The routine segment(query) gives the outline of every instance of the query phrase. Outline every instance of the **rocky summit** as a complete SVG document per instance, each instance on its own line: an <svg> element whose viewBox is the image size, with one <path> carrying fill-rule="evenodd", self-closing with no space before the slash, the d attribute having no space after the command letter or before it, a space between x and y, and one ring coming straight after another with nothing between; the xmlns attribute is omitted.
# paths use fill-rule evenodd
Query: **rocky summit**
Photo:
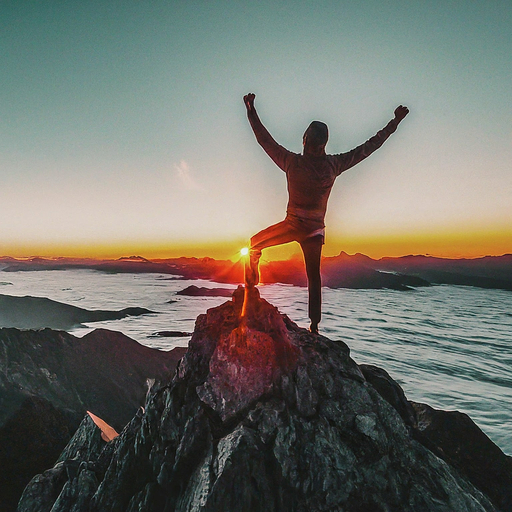
<svg viewBox="0 0 512 512"><path fill-rule="evenodd" d="M32 480L21 498L18 511L177 512L207 511L216 512L414 511L480 511L507 510L505 491L491 501L456 465L442 460L442 449L436 454L436 428L428 428L428 411L408 402L400 387L383 371L373 367L360 367L350 358L348 347L300 328L259 296L257 290L246 291L240 287L229 301L198 317L188 351L177 367L172 383L150 391L147 401L118 437L107 443L101 440L99 430L87 416L55 466ZM512 475L510 459L501 453L503 482Z"/></svg>

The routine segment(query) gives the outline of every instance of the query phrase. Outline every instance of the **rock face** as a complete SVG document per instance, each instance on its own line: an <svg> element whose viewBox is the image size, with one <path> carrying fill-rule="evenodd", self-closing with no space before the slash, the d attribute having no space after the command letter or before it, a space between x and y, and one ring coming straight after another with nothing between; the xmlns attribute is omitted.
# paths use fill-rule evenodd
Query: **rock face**
<svg viewBox="0 0 512 512"><path fill-rule="evenodd" d="M67 333L48 329L37 331L22 331L15 329L0 329L0 482L1 510L14 510L23 489L32 477L53 464L88 410L103 418L119 431L129 422L137 410L144 402L147 389L146 382L147 378L166 379L174 368L186 349L165 352L145 347L120 333L99 329L79 339Z"/></svg>
<svg viewBox="0 0 512 512"><path fill-rule="evenodd" d="M145 308L134 307L128 308L119 311L99 310L89 310L51 300L47 298L26 296L20 297L0 294L0 327L11 327L21 329L35 329L46 328L67 330L84 323L120 319L130 316L136 316L153 313Z"/></svg>
<svg viewBox="0 0 512 512"><path fill-rule="evenodd" d="M34 478L25 491L17 511L102 511L161 511L255 511L314 511L497 511L493 504L462 475L420 443L413 434L418 425L415 409L409 404L399 386L387 381L386 374L368 367L361 370L349 356L348 346L302 330L253 292L245 296L241 287L230 301L199 316L187 353L179 364L171 384L151 390L144 410L140 410L119 436L99 450L94 440L98 430L84 424L55 467Z"/></svg>
<svg viewBox="0 0 512 512"><path fill-rule="evenodd" d="M399 385L383 370L371 365L359 365L368 382L372 384L382 397L395 408L411 431L412 436L439 457L455 468L476 487L485 493L499 510L512 512L512 457L505 455L482 431L467 415L456 411L447 411L437 410L425 404L408 401Z"/></svg>
<svg viewBox="0 0 512 512"><path fill-rule="evenodd" d="M417 438L434 453L457 469L489 497L498 508L503 511L512 511L512 457L506 456L474 423L467 415L456 411L446 411L436 410L425 404L412 403L417 415L417 429L415 433Z"/></svg>

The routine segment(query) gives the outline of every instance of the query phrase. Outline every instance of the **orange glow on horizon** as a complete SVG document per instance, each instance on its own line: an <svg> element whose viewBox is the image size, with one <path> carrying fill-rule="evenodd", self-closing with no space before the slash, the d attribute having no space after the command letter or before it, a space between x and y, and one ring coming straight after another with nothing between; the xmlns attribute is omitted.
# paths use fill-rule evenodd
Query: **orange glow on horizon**
<svg viewBox="0 0 512 512"><path fill-rule="evenodd" d="M334 256L343 251L349 254L361 253L376 259L388 256L395 257L413 254L422 254L450 258L474 258L489 255L498 256L512 252L512 227L492 229L461 230L448 229L441 231L427 233L423 232L355 236L351 235L328 234L323 252L324 256ZM0 249L0 256L9 256L17 258L24 258L38 256L48 258L64 257L73 258L113 259L135 255L139 255L149 259L159 259L183 257L207 257L237 261L241 258L240 247L244 247L245 240L236 239L205 243L184 241L155 243L147 242L100 243L50 244L1 244ZM289 259L291 257L301 257L300 246L296 242L264 250L262 261Z"/></svg>
<svg viewBox="0 0 512 512"><path fill-rule="evenodd" d="M326 243L324 254L329 255L339 254L340 249L350 254L361 253L376 259L384 257L398 257L413 254L420 254L446 258L476 258L486 256L498 256L512 253L512 227L507 226L502 228L492 229L459 230L453 229L439 230L435 232L421 232L388 234L379 236L334 238Z"/></svg>

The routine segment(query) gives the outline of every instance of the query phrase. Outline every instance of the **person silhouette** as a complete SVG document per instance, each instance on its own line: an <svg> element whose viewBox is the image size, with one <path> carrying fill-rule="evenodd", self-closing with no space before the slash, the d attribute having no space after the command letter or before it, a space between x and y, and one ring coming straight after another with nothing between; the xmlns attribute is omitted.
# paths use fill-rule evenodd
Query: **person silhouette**
<svg viewBox="0 0 512 512"><path fill-rule="evenodd" d="M254 106L255 93L248 93L243 99L247 112L248 119L257 141L278 167L286 173L288 193L289 196L285 219L257 233L251 238L249 256L245 268L245 284L248 288L256 286L259 282L259 262L263 249L295 241L300 244L303 254L308 282L308 315L311 321L310 332L317 334L321 316L321 282L320 267L322 247L325 236L325 226L324 221L329 195L335 180L340 174L363 160L380 147L396 129L398 125L409 112L407 107L400 105L394 110L394 118L381 130L363 144L346 153L331 155L326 154L325 149L328 139L328 127L324 122L313 121L303 134L303 154L293 153L277 143L261 122Z"/></svg>

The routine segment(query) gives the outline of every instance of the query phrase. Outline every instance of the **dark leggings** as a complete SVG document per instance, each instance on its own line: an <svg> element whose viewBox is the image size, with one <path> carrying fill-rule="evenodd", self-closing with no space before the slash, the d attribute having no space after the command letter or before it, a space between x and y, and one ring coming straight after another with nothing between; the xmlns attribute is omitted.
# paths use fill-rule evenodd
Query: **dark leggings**
<svg viewBox="0 0 512 512"><path fill-rule="evenodd" d="M315 236L305 240L300 244L303 252L308 282L308 292L309 296L308 309L308 314L312 324L318 325L321 318L321 284L320 265L323 240L323 236Z"/></svg>
<svg viewBox="0 0 512 512"><path fill-rule="evenodd" d="M251 238L251 245L250 266L255 277L258 276L258 267L262 249L302 239L300 243L303 253L308 281L308 292L309 296L308 309L308 315L311 321L312 325L318 325L321 318L321 284L320 265L323 241L323 236L319 235L303 239L303 234L291 228L287 222L283 221L268 228L258 233ZM259 277L255 278L256 285Z"/></svg>

